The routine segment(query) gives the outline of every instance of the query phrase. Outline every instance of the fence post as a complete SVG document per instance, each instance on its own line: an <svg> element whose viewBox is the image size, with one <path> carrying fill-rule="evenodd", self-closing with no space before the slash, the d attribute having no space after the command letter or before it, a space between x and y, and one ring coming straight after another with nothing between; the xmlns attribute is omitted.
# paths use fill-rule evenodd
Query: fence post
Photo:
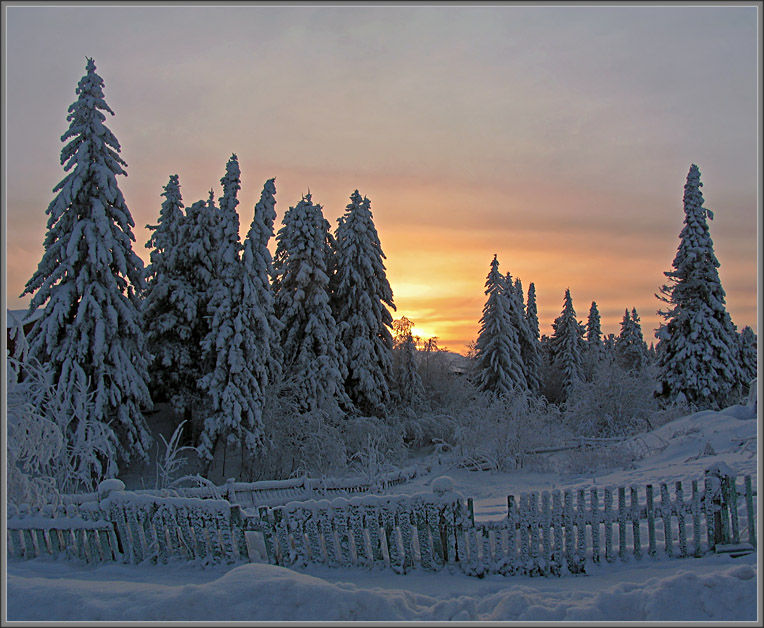
<svg viewBox="0 0 764 628"><path fill-rule="evenodd" d="M625 487L618 487L618 497L619 523L618 527L619 531L619 557L621 561L625 562L628 560L626 539L627 519L626 499L625 492Z"/></svg>
<svg viewBox="0 0 764 628"><path fill-rule="evenodd" d="M728 515L729 505L726 498L727 488L729 484L730 478L734 478L734 472L725 463L719 462L705 470L706 488L706 513L713 513L713 526L714 530L713 542L709 539L711 547L730 542L730 535Z"/></svg>
<svg viewBox="0 0 764 628"><path fill-rule="evenodd" d="M110 497L113 492L119 492L124 491L125 485L122 481L115 478L105 480L100 483L97 488L97 492L99 507L104 517L108 519L111 524L111 528L108 532L108 538L112 554L115 560L126 560L128 555L127 549L131 544L127 535L129 534L122 509L119 509L122 516L118 516L117 508L113 503L109 504L103 503Z"/></svg>
<svg viewBox="0 0 764 628"><path fill-rule="evenodd" d="M700 515L701 511L700 500L701 498L697 480L692 480L692 516L693 526L694 556L699 558L702 554L701 545L702 544L700 528Z"/></svg>
<svg viewBox="0 0 764 628"><path fill-rule="evenodd" d="M637 489L633 485L630 489L630 499L632 526L633 546L633 550L634 557L638 560L642 558L642 554L640 530L640 514L638 494Z"/></svg>
<svg viewBox="0 0 764 628"><path fill-rule="evenodd" d="M604 489L604 516L603 516L605 527L605 558L607 562L613 562L614 558L613 554L612 523L612 505L613 501L612 494L612 490L609 486Z"/></svg>
<svg viewBox="0 0 764 628"><path fill-rule="evenodd" d="M232 504L236 503L236 499L234 487L235 478L227 478L225 485L226 489L225 490L225 499Z"/></svg>
<svg viewBox="0 0 764 628"><path fill-rule="evenodd" d="M510 494L507 498L508 511L507 526L507 545L505 551L505 562L509 574L514 574L518 566L517 557L517 537L518 515L514 496ZM554 532L556 534L559 527L558 525Z"/></svg>
<svg viewBox="0 0 764 628"><path fill-rule="evenodd" d="M681 480L675 483L676 511L678 522L679 548L681 557L686 557L688 553L685 523L685 507L683 489Z"/></svg>
<svg viewBox="0 0 764 628"><path fill-rule="evenodd" d="M750 543L755 549L757 545L756 540L756 530L754 517L753 498L753 492L752 490L751 475L745 476L745 482L747 519L748 537Z"/></svg>
<svg viewBox="0 0 764 628"><path fill-rule="evenodd" d="M726 482L726 491L723 495L729 507L731 522L731 527L732 543L738 544L740 540L740 531L737 502L737 495L736 476L729 476L725 478Z"/></svg>
<svg viewBox="0 0 764 628"><path fill-rule="evenodd" d="M655 558L656 554L655 520L653 485L646 485L646 513L648 525L648 553L650 557Z"/></svg>

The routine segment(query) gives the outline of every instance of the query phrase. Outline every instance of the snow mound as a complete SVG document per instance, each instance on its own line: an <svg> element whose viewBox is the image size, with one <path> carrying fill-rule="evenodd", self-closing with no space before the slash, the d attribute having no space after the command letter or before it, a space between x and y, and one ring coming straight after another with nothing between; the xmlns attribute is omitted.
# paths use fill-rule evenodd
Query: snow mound
<svg viewBox="0 0 764 628"><path fill-rule="evenodd" d="M679 569L653 577L641 582L608 582L612 574L604 575L601 587L558 586L563 582L555 578L556 587L527 578L506 580L499 587L488 581L488 594L469 595L459 592L466 576L445 574L435 576L445 592L422 594L407 589L408 577L386 576L388 587L362 587L346 582L331 582L314 576L264 564L241 565L204 583L184 584L189 575L179 568L168 575L167 584L147 581L123 581L119 577L126 567L104 567L65 578L12 576L8 584L8 619L15 621L35 621L55 619L61 621L393 621L653 621L755 620L756 616L756 569L752 559L748 564L722 565L709 573ZM134 573L153 573L152 579L159 578L156 568L132 568Z"/></svg>

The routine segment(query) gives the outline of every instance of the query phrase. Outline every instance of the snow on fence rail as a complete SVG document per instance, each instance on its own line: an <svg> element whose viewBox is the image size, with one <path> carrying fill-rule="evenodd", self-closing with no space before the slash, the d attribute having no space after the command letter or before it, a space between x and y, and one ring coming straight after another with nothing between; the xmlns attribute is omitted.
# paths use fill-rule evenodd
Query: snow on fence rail
<svg viewBox="0 0 764 628"><path fill-rule="evenodd" d="M417 467L411 467L406 469L386 474L373 481L361 478L325 479L302 477L289 479L253 482L237 482L232 479L220 486L179 487L161 490L136 490L136 494L159 496L193 497L203 499L225 499L234 504L239 504L245 507L272 506L282 505L291 501L312 499L320 496L324 497L365 493L375 490L384 490L413 479L417 474ZM63 495L64 504L79 504L98 501L98 492Z"/></svg>
<svg viewBox="0 0 764 628"><path fill-rule="evenodd" d="M709 551L745 552L756 548L752 477L744 477L744 492L739 495L735 477L713 469L708 471L702 486L694 480L688 493L681 482L674 483L672 499L668 483L642 490L627 488L532 492L508 497L507 517L499 521L475 522L471 498L465 501L446 478L432 482L433 492L410 495L367 495L303 501L245 511L242 506L225 500L155 496L122 491L118 481L103 487L100 501L67 506L55 513L8 509L9 553L20 558L63 553L89 561L115 560L134 564L178 560L206 563L259 560L290 567L319 563L331 566L388 567L402 574L414 569L438 570L447 565L478 577L487 573L541 575L582 572L588 563L632 559L699 556Z"/></svg>
<svg viewBox="0 0 764 628"><path fill-rule="evenodd" d="M133 564L146 562L161 563L177 560L209 564L223 562L231 563L250 560L244 530L264 531L263 524L253 517L249 523L240 506L221 500L180 497L160 497L123 491L117 486L102 492L100 500L60 507L56 512L30 512L28 508L16 510L9 504L8 521L9 551L14 557L25 558L59 554L64 550L68 556L95 563L112 560Z"/></svg>

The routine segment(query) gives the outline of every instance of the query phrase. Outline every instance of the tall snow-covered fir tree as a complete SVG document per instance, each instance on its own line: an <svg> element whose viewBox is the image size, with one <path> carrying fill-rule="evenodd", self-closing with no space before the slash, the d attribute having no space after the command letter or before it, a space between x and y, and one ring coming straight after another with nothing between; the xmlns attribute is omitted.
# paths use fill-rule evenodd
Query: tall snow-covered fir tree
<svg viewBox="0 0 764 628"><path fill-rule="evenodd" d="M33 293L29 314L44 306L44 312L29 334L29 356L51 366L59 393L75 407L83 407L82 393L89 392L94 396L91 420L111 423L119 437L119 454L126 462L135 457L147 459L151 440L142 409L152 407L148 386L148 366L138 300L143 288L143 263L132 249L134 221L117 184L116 175L126 175L126 163L120 156L120 143L105 124L105 112L115 115L104 99L102 78L97 74L93 59L87 58L86 72L76 88L77 99L68 109L69 128L62 137L61 163L67 174L53 190L56 195L46 211L48 218L43 257L21 296Z"/></svg>
<svg viewBox="0 0 764 628"><path fill-rule="evenodd" d="M179 279L178 288L184 291L176 299L176 303L181 307L188 326L188 340L183 346L185 353L181 359L185 366L177 374L177 381L170 397L173 408L191 422L196 442L203 429L203 420L208 408L198 382L204 375L212 370L215 358L201 346L210 332L211 317L208 312L213 285L217 283L220 270L221 231L220 216L214 202L200 200L187 207L185 219L181 222L176 256Z"/></svg>
<svg viewBox="0 0 764 628"><path fill-rule="evenodd" d="M577 319L569 289L565 290L563 309L552 325L553 333L549 340L550 362L559 384L559 400L565 402L574 383L582 381L583 377L582 359L584 348L584 329Z"/></svg>
<svg viewBox="0 0 764 628"><path fill-rule="evenodd" d="M495 254L485 285L485 293L488 297L480 321L480 329L476 344L476 367L479 389L497 395L510 395L515 388L527 389L527 383L523 374L520 344L517 331L513 325L510 301L507 293L512 290L499 271L499 262Z"/></svg>
<svg viewBox="0 0 764 628"><path fill-rule="evenodd" d="M595 352L602 348L602 338L600 313L599 313L597 304L594 300L591 304L587 321L585 338L588 347L592 347Z"/></svg>
<svg viewBox="0 0 764 628"><path fill-rule="evenodd" d="M161 207L157 225L146 225L153 232L145 247L151 249L150 262L144 272L146 287L142 303L143 325L148 353L152 356L149 369L154 400L169 399L178 415L185 412L184 396L178 394L183 388L187 370L193 367L193 357L188 345L192 340L192 323L196 314L195 309L196 296L191 290L192 286L183 270L183 260L179 255L179 244L185 216L178 175L171 175L162 195L165 199Z"/></svg>
<svg viewBox="0 0 764 628"><path fill-rule="evenodd" d="M337 326L331 308L329 291L330 243L329 224L323 216L321 205L313 203L309 192L297 204L286 211L276 238L277 244L274 263L275 312L283 327L281 342L284 371L296 405L301 412L307 413L323 409L331 414L353 407L343 387L348 373L341 358Z"/></svg>
<svg viewBox="0 0 764 628"><path fill-rule="evenodd" d="M540 341L540 331L536 299L535 285L533 282L529 284L528 295L525 311L525 317L533 337L538 341Z"/></svg>
<svg viewBox="0 0 764 628"><path fill-rule="evenodd" d="M700 409L718 409L733 400L734 393L742 378L738 362L739 352L736 331L725 305L725 295L718 273L719 263L715 255L707 219L713 219L713 214L703 206L704 200L701 190L700 172L697 165L691 164L684 188L683 202L685 215L683 228L680 233L680 243L670 271L664 273L669 282L660 288L659 299L668 304L668 308L658 312L664 320L657 332L658 380L662 388L660 395L669 402L681 395Z"/></svg>
<svg viewBox="0 0 764 628"><path fill-rule="evenodd" d="M598 366L605 358L605 348L602 340L601 323L600 315L597 304L594 300L591 304L586 326L584 353L583 354L583 364L584 374L586 381L591 381Z"/></svg>
<svg viewBox="0 0 764 628"><path fill-rule="evenodd" d="M519 302L521 306L522 310L523 317L525 317L525 306L526 308L525 300L522 283L521 279L519 277L515 279L513 286L514 291L517 296Z"/></svg>
<svg viewBox="0 0 764 628"><path fill-rule="evenodd" d="M633 308L631 314L627 308L622 320L620 333L615 342L615 352L618 363L627 371L640 372L644 370L648 363L648 349L643 337L639 317L635 308Z"/></svg>
<svg viewBox="0 0 764 628"><path fill-rule="evenodd" d="M392 350L393 346L391 308L394 312L393 294L386 276L383 253L368 199L355 190L351 196L344 215L339 220L335 234L336 270L331 282L333 312L339 328L339 341L343 346L347 369L346 392L362 414L386 416L386 406L390 399L389 385L393 376Z"/></svg>
<svg viewBox="0 0 764 628"><path fill-rule="evenodd" d="M276 194L275 179L271 178L265 182L259 201L255 205L253 219L243 247L242 258L244 277L244 298L252 307L252 324L256 339L256 361L266 366L268 381L273 386L281 377L281 348L280 344L281 324L275 314L273 290L271 280L273 273L273 261L268 245L274 234Z"/></svg>
<svg viewBox="0 0 764 628"><path fill-rule="evenodd" d="M505 295L508 299L511 322L516 331L520 350L520 363L527 386L530 391L535 392L539 390L541 385L541 360L539 352L538 342L534 336L526 318L525 305L523 299L522 283L518 277L513 283L511 275L508 271L505 277L505 284L507 288Z"/></svg>
<svg viewBox="0 0 764 628"><path fill-rule="evenodd" d="M225 174L221 180L223 195L219 200L222 234L220 254L220 271L209 298L208 311L212 316L210 331L203 343L204 350L215 356L214 368L202 377L198 385L210 395L211 411L205 419L199 450L201 455L211 460L219 437L234 439L243 450L253 454L265 439L262 413L264 400L264 387L267 383L266 364L256 361L261 356L257 351L258 343L253 324L259 306L254 299L254 291L249 292L250 299L245 299L243 264L240 255L242 247L239 237L238 192L241 188L238 159L235 154L228 161Z"/></svg>

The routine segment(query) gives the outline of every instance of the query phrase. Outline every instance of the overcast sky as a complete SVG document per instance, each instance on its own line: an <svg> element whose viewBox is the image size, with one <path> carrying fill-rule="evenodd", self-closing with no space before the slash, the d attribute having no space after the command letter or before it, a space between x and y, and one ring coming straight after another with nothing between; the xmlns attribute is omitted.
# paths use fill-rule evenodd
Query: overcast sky
<svg viewBox="0 0 764 628"><path fill-rule="evenodd" d="M660 304L654 296L674 258L683 221L682 194L690 164L699 165L706 205L716 213L710 227L733 322L757 328L757 199L759 142L759 8L748 6L468 6L257 6L39 6L25 3L4 6L4 207L7 224L7 306L24 308L30 299L17 299L41 258L51 189L65 176L59 160L67 112L88 57L93 57L115 116L106 121L122 145L128 176L117 178L136 223L136 253L148 261L146 223L156 223L168 175L178 174L186 206L219 188L228 158L236 152L242 169L240 221L245 232L265 180L276 176L277 220L309 190L334 226L356 188L370 198L398 311L413 320L424 335L438 335L441 345L461 351L476 336L485 298L483 286L494 254L498 254L501 270L536 286L542 333L549 335L568 286L579 318L584 322L593 299L598 303L605 332L618 333L625 308L638 308L647 342L652 341Z"/></svg>

